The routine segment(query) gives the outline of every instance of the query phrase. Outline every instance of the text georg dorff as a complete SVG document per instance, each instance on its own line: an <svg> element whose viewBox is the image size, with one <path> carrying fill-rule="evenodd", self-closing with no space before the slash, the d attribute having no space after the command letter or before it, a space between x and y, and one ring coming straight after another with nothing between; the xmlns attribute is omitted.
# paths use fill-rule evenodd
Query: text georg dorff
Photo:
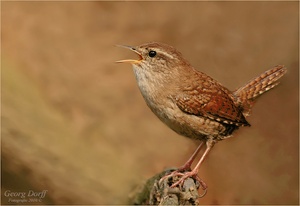
<svg viewBox="0 0 300 206"><path fill-rule="evenodd" d="M30 197L43 198L45 197L47 192L48 192L48 190L44 190L40 192L35 192L37 191L30 190L27 192L16 192L8 190L7 189L4 193L4 196L7 197L23 198Z"/></svg>

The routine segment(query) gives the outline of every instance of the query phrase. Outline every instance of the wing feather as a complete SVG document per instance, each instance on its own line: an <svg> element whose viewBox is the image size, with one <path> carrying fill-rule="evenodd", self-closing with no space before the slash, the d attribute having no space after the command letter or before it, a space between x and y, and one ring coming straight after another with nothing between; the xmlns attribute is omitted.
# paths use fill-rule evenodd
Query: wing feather
<svg viewBox="0 0 300 206"><path fill-rule="evenodd" d="M181 90L183 92L175 96L176 105L184 112L197 116L201 116L212 119L219 122L227 124L234 124L238 126L248 126L250 125L246 120L242 113L242 109L236 106L228 90L219 84L214 81L209 82L203 82L199 84L195 87L190 86Z"/></svg>

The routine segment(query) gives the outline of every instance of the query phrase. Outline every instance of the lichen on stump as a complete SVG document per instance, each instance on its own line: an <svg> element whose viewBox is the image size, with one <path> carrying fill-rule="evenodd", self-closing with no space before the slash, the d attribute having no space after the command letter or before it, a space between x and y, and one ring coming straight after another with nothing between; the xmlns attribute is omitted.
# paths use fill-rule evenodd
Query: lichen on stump
<svg viewBox="0 0 300 206"><path fill-rule="evenodd" d="M179 177L176 176L165 179L163 181L159 182L160 179L167 174L176 170L174 169L169 169L157 174L150 178L138 188L136 192L132 196L129 201L129 204L142 205L140 204L161 205L199 205L199 198L204 197L206 190L203 194L199 194L203 189L198 190L201 186L200 182L196 179L192 178L188 178L182 183L184 184L171 188L170 186L177 181Z"/></svg>

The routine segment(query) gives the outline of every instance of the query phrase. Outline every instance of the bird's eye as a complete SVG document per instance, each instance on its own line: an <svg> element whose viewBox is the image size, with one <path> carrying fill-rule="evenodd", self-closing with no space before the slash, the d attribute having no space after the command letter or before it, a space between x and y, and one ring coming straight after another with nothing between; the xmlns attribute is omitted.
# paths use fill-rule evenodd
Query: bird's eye
<svg viewBox="0 0 300 206"><path fill-rule="evenodd" d="M150 50L152 51L148 51L150 52L148 53L150 57L155 57L156 55L156 51Z"/></svg>

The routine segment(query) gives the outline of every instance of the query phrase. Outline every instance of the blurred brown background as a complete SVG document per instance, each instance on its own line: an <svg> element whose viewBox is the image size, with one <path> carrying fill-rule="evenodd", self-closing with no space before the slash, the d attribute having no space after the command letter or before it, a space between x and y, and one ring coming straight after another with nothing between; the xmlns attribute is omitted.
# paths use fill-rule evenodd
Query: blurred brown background
<svg viewBox="0 0 300 206"><path fill-rule="evenodd" d="M230 89L235 89L275 65L282 64L288 67L288 72L277 88L263 96L256 104L249 121L253 127L239 129L234 137L217 144L200 170L199 175L209 186L208 194L200 201L204 204L299 204L299 152L298 129L299 99L298 40L299 36L298 2L2 2L2 189L2 204L9 204L9 198L3 195L5 191L49 190L42 204L121 204L126 202L128 196L139 183L166 168L179 166L191 155L197 144L176 134L160 122L147 107L137 87L130 65L113 63L114 61L135 56L128 51L113 46L117 44L139 45L146 42L157 41L173 45L197 68L213 77Z"/></svg>

